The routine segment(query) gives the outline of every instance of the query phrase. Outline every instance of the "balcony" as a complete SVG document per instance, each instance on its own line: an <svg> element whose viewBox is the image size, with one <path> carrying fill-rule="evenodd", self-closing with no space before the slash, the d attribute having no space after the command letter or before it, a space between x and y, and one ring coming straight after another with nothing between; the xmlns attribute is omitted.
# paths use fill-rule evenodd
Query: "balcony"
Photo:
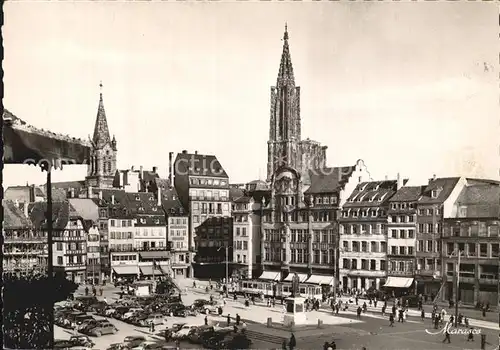
<svg viewBox="0 0 500 350"><path fill-rule="evenodd" d="M388 275L391 276L400 276L409 277L414 275L414 272L412 271L398 271L392 270L394 271L388 271Z"/></svg>
<svg viewBox="0 0 500 350"><path fill-rule="evenodd" d="M58 236L60 237L54 236L53 239L54 242L67 241L86 241L86 237L84 236Z"/></svg>
<svg viewBox="0 0 500 350"><path fill-rule="evenodd" d="M5 237L4 238L4 242L5 244L12 243L46 243L47 241L47 237L11 237L7 236Z"/></svg>
<svg viewBox="0 0 500 350"><path fill-rule="evenodd" d="M415 271L415 274L421 276L434 276L439 277L441 276L441 272L437 270L431 269L419 269Z"/></svg>
<svg viewBox="0 0 500 350"><path fill-rule="evenodd" d="M17 250L13 250L9 251L9 250L4 251L5 256L6 255L19 256L36 256L41 255L45 253L45 250L43 249L35 249L31 250L27 250L23 251Z"/></svg>
<svg viewBox="0 0 500 350"><path fill-rule="evenodd" d="M76 255L85 254L87 253L86 250L82 249L69 249L64 252L64 255Z"/></svg>

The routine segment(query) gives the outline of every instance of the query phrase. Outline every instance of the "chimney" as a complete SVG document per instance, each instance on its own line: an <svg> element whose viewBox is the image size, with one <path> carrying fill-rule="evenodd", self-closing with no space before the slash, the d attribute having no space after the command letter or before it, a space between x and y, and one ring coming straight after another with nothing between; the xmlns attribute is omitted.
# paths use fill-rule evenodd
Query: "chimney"
<svg viewBox="0 0 500 350"><path fill-rule="evenodd" d="M398 190L402 187L402 183L403 183L402 179L399 172L397 175L397 190Z"/></svg>
<svg viewBox="0 0 500 350"><path fill-rule="evenodd" d="M111 204L114 205L115 203L115 197L113 193L111 196Z"/></svg>
<svg viewBox="0 0 500 350"><path fill-rule="evenodd" d="M388 181L388 175L385 175L385 181Z"/></svg>
<svg viewBox="0 0 500 350"><path fill-rule="evenodd" d="M169 184L172 188L173 184L174 169L173 160L173 152L169 152L169 169L168 176Z"/></svg>
<svg viewBox="0 0 500 350"><path fill-rule="evenodd" d="M70 190L70 198L75 198L75 190L76 189L72 188Z"/></svg>
<svg viewBox="0 0 500 350"><path fill-rule="evenodd" d="M24 201L23 209L24 215L27 219L29 216L28 207L29 203L25 202Z"/></svg>
<svg viewBox="0 0 500 350"><path fill-rule="evenodd" d="M155 173L157 172L157 167L155 166L152 167L152 172Z"/></svg>
<svg viewBox="0 0 500 350"><path fill-rule="evenodd" d="M162 198L162 192L161 187L158 187L157 196L157 205L160 206L161 206L162 202L161 200Z"/></svg>
<svg viewBox="0 0 500 350"><path fill-rule="evenodd" d="M87 198L92 198L92 186L89 185L87 188Z"/></svg>
<svg viewBox="0 0 500 350"><path fill-rule="evenodd" d="M143 166L141 165L139 170L140 172L140 180L143 180Z"/></svg>
<svg viewBox="0 0 500 350"><path fill-rule="evenodd" d="M187 150L182 150L182 154L187 154Z"/></svg>
<svg viewBox="0 0 500 350"><path fill-rule="evenodd" d="M134 166L131 166L131 169L129 170L134 171Z"/></svg>
<svg viewBox="0 0 500 350"><path fill-rule="evenodd" d="M198 153L197 149L194 153L196 156Z"/></svg>
<svg viewBox="0 0 500 350"><path fill-rule="evenodd" d="M104 199L103 198L103 194L101 189L98 194L99 201L100 200Z"/></svg>
<svg viewBox="0 0 500 350"><path fill-rule="evenodd" d="M34 184L30 186L30 202L35 202L35 186Z"/></svg>

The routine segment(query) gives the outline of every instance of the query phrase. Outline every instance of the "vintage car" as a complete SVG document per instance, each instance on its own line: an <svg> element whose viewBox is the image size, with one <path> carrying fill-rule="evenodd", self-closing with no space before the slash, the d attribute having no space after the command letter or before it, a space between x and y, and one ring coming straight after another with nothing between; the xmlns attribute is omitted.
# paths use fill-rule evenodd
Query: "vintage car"
<svg viewBox="0 0 500 350"><path fill-rule="evenodd" d="M94 336L99 337L105 334L113 334L117 333L118 329L113 325L110 323L103 323L105 322L98 324L96 327L92 328L89 332L89 334Z"/></svg>

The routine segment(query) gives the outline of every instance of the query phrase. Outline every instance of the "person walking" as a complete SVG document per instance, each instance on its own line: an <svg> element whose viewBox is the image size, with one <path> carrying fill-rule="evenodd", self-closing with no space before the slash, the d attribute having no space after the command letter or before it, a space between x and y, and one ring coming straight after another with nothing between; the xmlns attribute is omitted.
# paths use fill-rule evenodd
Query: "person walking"
<svg viewBox="0 0 500 350"><path fill-rule="evenodd" d="M89 288L87 286L85 289L85 296L88 296L89 292Z"/></svg>
<svg viewBox="0 0 500 350"><path fill-rule="evenodd" d="M447 340L449 344L450 343L451 343L450 335L449 331L448 327L449 329L448 324L445 328L445 337L442 342L445 343Z"/></svg>
<svg viewBox="0 0 500 350"><path fill-rule="evenodd" d="M207 316L205 316L204 321L205 326L208 326L208 320Z"/></svg>
<svg viewBox="0 0 500 350"><path fill-rule="evenodd" d="M357 318L360 319L361 317L362 309L359 305L357 311Z"/></svg>
<svg viewBox="0 0 500 350"><path fill-rule="evenodd" d="M390 313L392 314L389 315L390 327L394 327L394 314Z"/></svg>
<svg viewBox="0 0 500 350"><path fill-rule="evenodd" d="M468 334L467 339L468 343L470 341L474 341L474 339L473 328L471 327Z"/></svg>
<svg viewBox="0 0 500 350"><path fill-rule="evenodd" d="M292 332L289 343L289 348L290 350L294 350L294 349L296 346L296 340L294 335Z"/></svg>
<svg viewBox="0 0 500 350"><path fill-rule="evenodd" d="M227 326L230 326L231 321L230 314L228 314L227 317Z"/></svg>
<svg viewBox="0 0 500 350"><path fill-rule="evenodd" d="M423 322L425 318L425 312L423 308L421 310L421 318Z"/></svg>
<svg viewBox="0 0 500 350"><path fill-rule="evenodd" d="M240 324L241 318L239 314L237 312L236 317L236 325L239 326Z"/></svg>

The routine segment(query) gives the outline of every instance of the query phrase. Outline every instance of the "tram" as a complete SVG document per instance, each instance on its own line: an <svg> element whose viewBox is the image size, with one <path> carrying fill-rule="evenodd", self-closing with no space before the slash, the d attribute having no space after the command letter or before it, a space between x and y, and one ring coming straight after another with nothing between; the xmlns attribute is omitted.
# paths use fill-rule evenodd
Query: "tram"
<svg viewBox="0 0 500 350"><path fill-rule="evenodd" d="M278 299L286 298L291 296L292 288L292 282L280 282L256 280L241 280L238 284L236 293L244 295L243 294L258 296L262 295L265 297L270 298L274 297ZM321 286L313 284L303 283L299 285L299 292L301 296L312 298L321 299L323 295Z"/></svg>

